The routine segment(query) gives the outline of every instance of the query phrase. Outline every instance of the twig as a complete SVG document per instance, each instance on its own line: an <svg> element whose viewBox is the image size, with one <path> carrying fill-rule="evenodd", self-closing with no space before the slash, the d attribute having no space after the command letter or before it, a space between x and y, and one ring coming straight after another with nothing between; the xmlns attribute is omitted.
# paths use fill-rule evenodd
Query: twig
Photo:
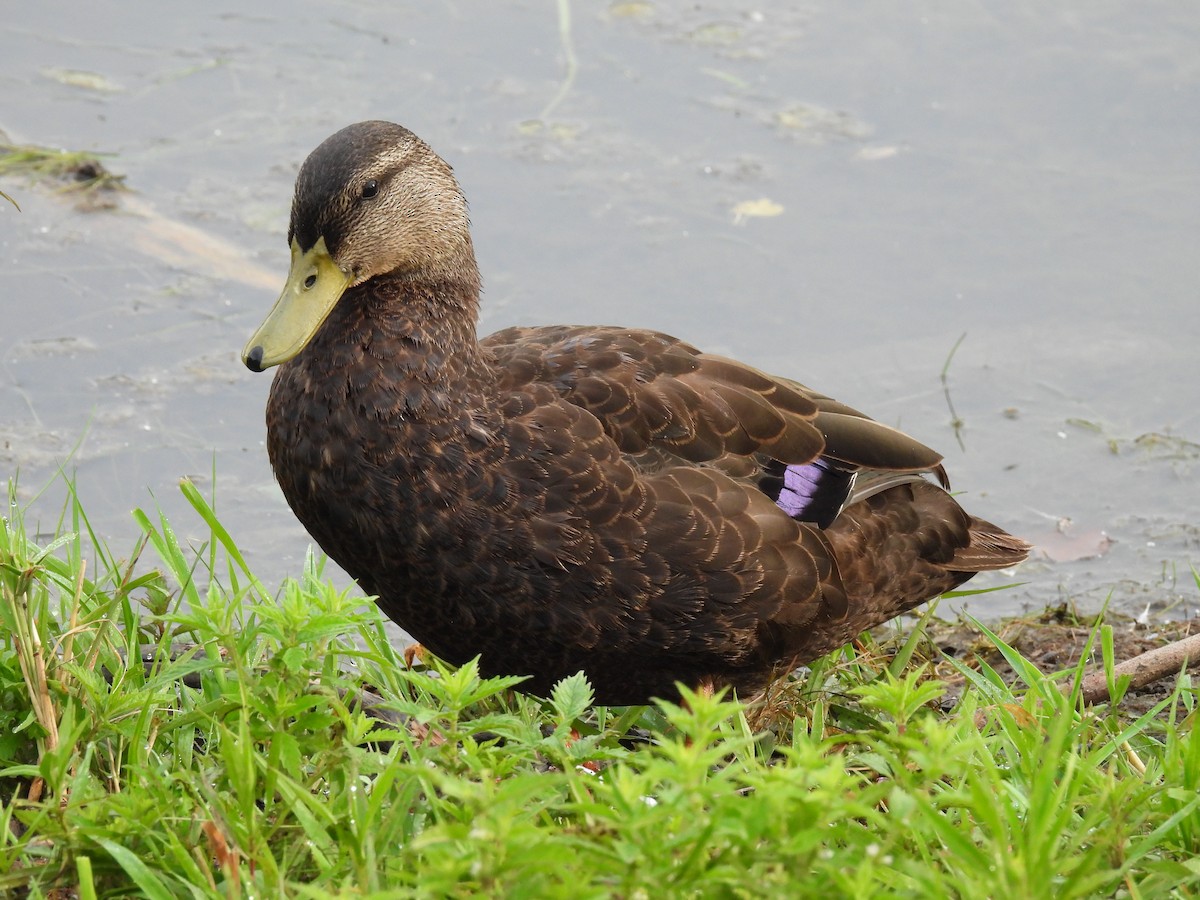
<svg viewBox="0 0 1200 900"><path fill-rule="evenodd" d="M1150 650L1116 665L1112 671L1113 681L1124 675L1130 676L1129 689L1136 689L1181 671L1185 666L1200 665L1200 634L1195 634L1162 647ZM1106 674L1101 666L1084 675L1080 686L1082 699L1089 704L1111 701ZM1070 684L1065 688L1070 691Z"/></svg>

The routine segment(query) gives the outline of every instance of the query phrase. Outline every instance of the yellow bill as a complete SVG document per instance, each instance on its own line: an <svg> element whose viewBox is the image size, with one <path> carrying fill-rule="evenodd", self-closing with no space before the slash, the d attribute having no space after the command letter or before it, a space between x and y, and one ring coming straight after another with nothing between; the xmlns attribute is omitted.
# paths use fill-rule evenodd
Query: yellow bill
<svg viewBox="0 0 1200 900"><path fill-rule="evenodd" d="M340 268L329 253L323 236L306 252L302 252L296 240L291 242L291 266L285 287L266 319L253 335L243 351L242 358L247 367L258 372L287 361L297 355L311 339L351 282L351 276Z"/></svg>

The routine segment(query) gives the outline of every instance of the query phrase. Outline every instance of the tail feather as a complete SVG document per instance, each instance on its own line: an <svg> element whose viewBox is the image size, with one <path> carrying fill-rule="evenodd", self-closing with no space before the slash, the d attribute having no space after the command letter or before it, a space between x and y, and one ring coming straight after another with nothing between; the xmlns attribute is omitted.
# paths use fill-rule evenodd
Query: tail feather
<svg viewBox="0 0 1200 900"><path fill-rule="evenodd" d="M901 478L898 483L889 479L879 491L870 490L846 507L829 528L818 532L831 568L821 579L822 610L816 620L807 615L788 622L782 616L774 623L779 640L791 656L792 665L801 664L840 647L860 634L966 582L977 572L1014 566L1028 555L1031 545L990 523L967 514L947 491L922 478ZM802 527L817 532L817 526L806 524Z"/></svg>
<svg viewBox="0 0 1200 900"><path fill-rule="evenodd" d="M1031 544L982 519L971 517L969 531L970 542L967 546L957 549L952 559L945 567L951 570L970 573L1008 568L1024 560L1032 550Z"/></svg>
<svg viewBox="0 0 1200 900"><path fill-rule="evenodd" d="M1031 550L1030 545L996 526L966 513L949 493L923 479L914 479L868 495L863 501L848 506L826 534L834 548L838 567L852 608L862 620L883 621L963 583L977 572L1007 568L1023 560Z"/></svg>

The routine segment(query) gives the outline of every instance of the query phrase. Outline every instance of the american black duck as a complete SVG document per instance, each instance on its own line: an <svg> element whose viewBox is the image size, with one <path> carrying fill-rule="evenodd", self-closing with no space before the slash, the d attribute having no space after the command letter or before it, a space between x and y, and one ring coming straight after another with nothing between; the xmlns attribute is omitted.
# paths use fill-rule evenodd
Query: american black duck
<svg viewBox="0 0 1200 900"><path fill-rule="evenodd" d="M615 327L559 326L507 329L480 340L475 335L480 286L465 200L449 166L411 131L375 120L346 127L323 142L304 162L296 183L289 234L293 263L282 295L243 353L254 372L278 365L267 407L268 449L274 472L292 509L319 545L369 592L392 619L435 654L458 665L479 654L484 673L531 675L524 688L543 694L562 676L585 670L602 704L631 704L676 695L675 682L755 692L780 674L965 581L978 571L1008 567L1026 557L1028 544L963 511L948 493L940 455L914 440L798 383L713 355L660 332Z"/></svg>

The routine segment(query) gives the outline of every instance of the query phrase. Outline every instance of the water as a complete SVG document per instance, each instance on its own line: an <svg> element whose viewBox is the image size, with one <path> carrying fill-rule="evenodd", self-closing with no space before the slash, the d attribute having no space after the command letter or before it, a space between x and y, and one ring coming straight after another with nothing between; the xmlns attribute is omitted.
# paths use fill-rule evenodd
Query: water
<svg viewBox="0 0 1200 900"><path fill-rule="evenodd" d="M485 290L482 327L569 321L651 326L809 384L939 447L965 506L1048 549L1016 573L977 581L1025 585L975 602L974 611L995 614L1067 599L1094 610L1111 590L1118 608L1189 614L1200 596L1187 568L1200 556L1197 236L1200 232L1200 11L1173 3L1015 3L1000 11L967 4L811 4L785 12L741 2L571 3L568 23L553 2L274 4L246 14L232 4L182 8L135 1L87 16L54 0L6 14L0 55L1 125L13 140L109 152L135 192L110 211L82 211L67 198L12 178L0 184L24 209L0 208L0 284L7 300L0 330L0 478L19 469L22 497L30 500L61 464L75 473L88 515L119 552L135 542L129 509L160 503L186 537L206 536L174 487L186 475L210 490L215 467L218 511L268 582L299 571L308 542L273 483L263 448L262 411L270 378L246 372L236 355L282 285L289 194L299 161L329 133L358 118L389 118L415 129L454 165L470 200ZM949 396L963 425L958 443L939 374L962 334L948 369ZM63 492L55 487L33 505L52 524Z"/></svg>

